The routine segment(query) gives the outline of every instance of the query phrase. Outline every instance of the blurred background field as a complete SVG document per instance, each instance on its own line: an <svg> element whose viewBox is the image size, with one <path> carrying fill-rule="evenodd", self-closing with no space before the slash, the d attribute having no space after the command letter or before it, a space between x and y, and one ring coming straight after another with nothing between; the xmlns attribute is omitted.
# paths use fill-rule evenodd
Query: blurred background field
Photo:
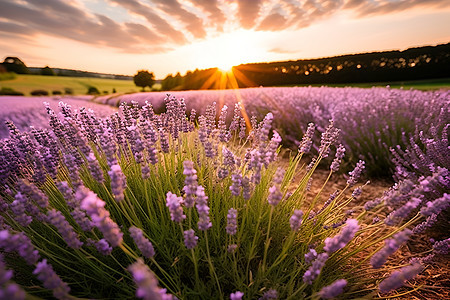
<svg viewBox="0 0 450 300"><path fill-rule="evenodd" d="M59 91L64 94L66 88L71 89L74 95L87 94L89 87L96 87L100 93L105 94L105 92L110 93L116 92L119 93L129 93L136 92L140 89L134 85L133 80L123 80L100 78L76 77L54 76L34 75L18 74L15 79L0 81L0 88L10 88L23 93L27 96L34 90L45 90L50 94L54 91Z"/></svg>

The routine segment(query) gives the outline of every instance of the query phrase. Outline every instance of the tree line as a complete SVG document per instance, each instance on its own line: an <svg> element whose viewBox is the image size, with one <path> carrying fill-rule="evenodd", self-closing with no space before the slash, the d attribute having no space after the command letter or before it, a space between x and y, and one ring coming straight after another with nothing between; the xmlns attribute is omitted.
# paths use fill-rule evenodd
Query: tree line
<svg viewBox="0 0 450 300"><path fill-rule="evenodd" d="M387 51L337 56L324 58L262 63L242 64L233 68L238 87L276 86L302 84L322 84L345 83L379 82L432 79L449 77L450 63L450 43L441 45L410 48L403 51ZM219 71L215 68L210 69L189 71L182 77L178 72L175 76L169 75L162 81L162 90L184 90L232 88L232 84L222 85L220 76L214 75ZM205 85L206 80L210 80L210 84Z"/></svg>

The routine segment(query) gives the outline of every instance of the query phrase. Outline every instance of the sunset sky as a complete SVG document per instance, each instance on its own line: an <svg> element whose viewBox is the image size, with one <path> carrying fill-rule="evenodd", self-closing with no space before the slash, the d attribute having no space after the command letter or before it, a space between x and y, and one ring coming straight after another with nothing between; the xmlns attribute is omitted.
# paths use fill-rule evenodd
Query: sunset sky
<svg viewBox="0 0 450 300"><path fill-rule="evenodd" d="M14 0L0 0L0 59L10 56L18 56L29 66L41 67L45 66L76 69L97 72L132 75L141 69L153 71L157 79L179 72L183 75L187 70L202 69L213 67L227 68L243 63L303 59L354 53L399 49L403 50L409 47L450 43L450 0L442 0L236 0Z"/></svg>

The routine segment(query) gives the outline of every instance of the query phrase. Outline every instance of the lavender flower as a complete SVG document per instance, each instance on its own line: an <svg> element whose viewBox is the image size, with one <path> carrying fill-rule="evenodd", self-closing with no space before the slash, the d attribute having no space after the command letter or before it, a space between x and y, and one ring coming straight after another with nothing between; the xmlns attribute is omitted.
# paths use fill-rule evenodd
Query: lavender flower
<svg viewBox="0 0 450 300"><path fill-rule="evenodd" d="M450 194L444 193L443 196L433 201L430 201L426 203L426 208L424 205L420 211L421 214L425 216L429 216L433 214L439 215L442 211L450 207Z"/></svg>
<svg viewBox="0 0 450 300"><path fill-rule="evenodd" d="M399 208L391 213L387 216L384 222L388 225L390 226L394 225L396 220L399 219L403 219L407 217L414 209L418 207L422 200L421 198L412 197L409 201Z"/></svg>
<svg viewBox="0 0 450 300"><path fill-rule="evenodd" d="M197 195L197 200L196 207L199 215L198 226L199 230L205 231L212 227L212 223L210 222L209 213L209 208L207 202L208 197L205 194L204 189L202 186L198 186L197 188L196 197Z"/></svg>
<svg viewBox="0 0 450 300"><path fill-rule="evenodd" d="M347 226L344 227L341 231L341 233L332 238L326 238L324 242L325 243L324 250L329 254L331 254L336 251L346 246L350 240L352 240L356 233L359 229L358 221L355 219L348 219L346 222Z"/></svg>
<svg viewBox="0 0 450 300"><path fill-rule="evenodd" d="M183 199L174 194L170 192L168 192L166 198L166 205L169 209L171 216L171 220L178 223L182 222L186 217L184 214L183 209L180 204L183 202Z"/></svg>
<svg viewBox="0 0 450 300"><path fill-rule="evenodd" d="M124 191L127 185L126 182L126 178L122 171L121 167L120 166L116 164L111 166L111 170L107 172L111 179L111 189L116 201L120 202L124 200Z"/></svg>
<svg viewBox="0 0 450 300"><path fill-rule="evenodd" d="M152 244L148 239L144 237L143 231L139 228L133 226L129 228L130 235L145 258L152 258L155 254L155 252Z"/></svg>
<svg viewBox="0 0 450 300"><path fill-rule="evenodd" d="M0 248L3 248L5 252L10 252L14 251L18 252L21 257L25 259L25 260L30 266L36 263L40 257L37 251L32 244L29 238L22 232L16 234L12 234L7 230L2 230L0 233Z"/></svg>
<svg viewBox="0 0 450 300"><path fill-rule="evenodd" d="M227 246L227 252L232 253L233 253L237 250L238 246L237 244L231 244Z"/></svg>
<svg viewBox="0 0 450 300"><path fill-rule="evenodd" d="M195 236L195 233L193 229L188 230L184 231L184 243L187 249L191 249L195 248L197 244L198 238L199 237Z"/></svg>
<svg viewBox="0 0 450 300"><path fill-rule="evenodd" d="M437 220L437 215L435 214L430 215L432 216L427 217L425 221L417 225L413 228L413 232L414 234L418 234L424 232L426 229L431 227Z"/></svg>
<svg viewBox="0 0 450 300"><path fill-rule="evenodd" d="M244 294L243 292L237 291L235 293L231 293L230 296L230 300L241 300Z"/></svg>
<svg viewBox="0 0 450 300"><path fill-rule="evenodd" d="M241 192L242 188L242 175L239 173L235 173L231 175L231 177L232 183L229 188L233 196L239 196Z"/></svg>
<svg viewBox="0 0 450 300"><path fill-rule="evenodd" d="M262 297L259 298L259 300L270 300L277 299L278 297L278 292L274 289L270 289L264 293Z"/></svg>
<svg viewBox="0 0 450 300"><path fill-rule="evenodd" d="M14 283L8 283L4 288L0 288L0 299L1 299L10 300L8 299L20 300L25 299L26 294L24 290L18 285Z"/></svg>
<svg viewBox="0 0 450 300"><path fill-rule="evenodd" d="M447 238L447 239L440 241L435 242L433 245L433 251L439 254L440 254L444 255L449 253L450 251L450 238Z"/></svg>
<svg viewBox="0 0 450 300"><path fill-rule="evenodd" d="M337 149L336 151L335 158L332 163L330 167L330 168L333 172L337 172L338 171L343 157L344 157L346 148L341 144L340 144Z"/></svg>
<svg viewBox="0 0 450 300"><path fill-rule="evenodd" d="M237 210L233 208L231 208L228 210L227 219L227 223L226 230L227 234L231 235L235 235L237 232Z"/></svg>
<svg viewBox="0 0 450 300"><path fill-rule="evenodd" d="M315 125L313 123L309 123L308 126L307 130L302 139L299 146L299 152L302 153L307 153L310 151L312 143L312 139L314 134L315 129Z"/></svg>
<svg viewBox="0 0 450 300"><path fill-rule="evenodd" d="M142 259L138 259L138 260L127 268L132 273L134 281L137 284L136 295L137 298L141 298L147 300L171 300L176 298L171 295L167 294L165 289L158 287L158 283L156 278L153 272L149 268L143 261Z"/></svg>
<svg viewBox="0 0 450 300"><path fill-rule="evenodd" d="M83 199L81 204L81 208L84 209L91 218L94 224L103 234L106 240L110 243L113 248L121 244L123 235L118 226L109 216L110 216L109 212L104 208L105 202L98 198L96 194L90 191L87 196Z"/></svg>
<svg viewBox="0 0 450 300"><path fill-rule="evenodd" d="M32 217L27 215L26 212L25 214L26 210L27 201L26 197L19 192L15 195L15 199L10 205L10 207L14 215L15 220L22 226L26 227L27 226L32 222Z"/></svg>
<svg viewBox="0 0 450 300"><path fill-rule="evenodd" d="M290 226L293 231L298 231L301 225L303 217L303 211L301 210L294 210L294 212L290 219Z"/></svg>
<svg viewBox="0 0 450 300"><path fill-rule="evenodd" d="M330 150L330 146L337 140L340 130L335 128L334 129L334 124L333 120L330 120L329 126L326 128L325 132L322 133L321 137L321 141L319 149L319 154L324 158L328 157L328 154Z"/></svg>
<svg viewBox="0 0 450 300"><path fill-rule="evenodd" d="M58 299L65 299L70 298L69 295L70 289L67 283L63 282L60 278L54 271L51 265L47 263L47 259L43 259L42 261L37 264L35 269L33 272L42 283L44 287L48 289L53 290L53 295Z"/></svg>
<svg viewBox="0 0 450 300"><path fill-rule="evenodd" d="M317 256L317 257L313 262L312 264L304 274L303 277L303 281L308 284L312 284L314 280L318 277L320 273L328 258L328 254L326 253L322 253Z"/></svg>
<svg viewBox="0 0 450 300"><path fill-rule="evenodd" d="M364 169L365 162L361 160L359 160L356 166L353 171L349 172L350 177L347 181L347 183L349 186L353 186L358 180L362 173L362 172Z"/></svg>
<svg viewBox="0 0 450 300"><path fill-rule="evenodd" d="M412 230L406 229L394 235L392 239L385 240L385 246L380 250L373 255L370 261L373 268L380 268L386 262L388 257L394 253L403 243L407 241L412 233Z"/></svg>
<svg viewBox="0 0 450 300"><path fill-rule="evenodd" d="M99 253L106 256L107 255L111 254L112 250L113 250L112 248L105 239L100 239L100 240L94 243L94 245Z"/></svg>
<svg viewBox="0 0 450 300"><path fill-rule="evenodd" d="M398 271L393 272L389 277L381 282L379 286L380 292L385 293L398 288L404 285L405 281L409 280L413 278L423 270L423 266L417 262L413 264L402 268Z"/></svg>
<svg viewBox="0 0 450 300"><path fill-rule="evenodd" d="M87 158L90 172L95 180L99 182L100 183L104 182L104 179L103 172L100 166L98 161L95 156L94 153L91 152Z"/></svg>
<svg viewBox="0 0 450 300"><path fill-rule="evenodd" d="M75 249L79 249L83 244L79 239L77 234L69 223L65 218L61 212L54 209L49 210L47 214L49 223L56 227L56 228L62 237L69 247L71 247Z"/></svg>
<svg viewBox="0 0 450 300"><path fill-rule="evenodd" d="M319 293L320 297L321 297L325 299L329 299L337 297L338 295L342 294L344 288L347 284L347 281L344 279L339 279L334 282L330 285L326 286L321 289Z"/></svg>
<svg viewBox="0 0 450 300"><path fill-rule="evenodd" d="M197 174L196 176L197 171L194 169L194 165L192 161L187 160L183 162L183 168L184 166L183 174L186 176L184 181L185 185L183 188L183 190L185 193L184 205L188 208L193 207L195 203L195 199L194 196L196 195L198 183L197 182Z"/></svg>
<svg viewBox="0 0 450 300"><path fill-rule="evenodd" d="M274 185L275 186L271 186L269 189L268 201L270 205L275 206L281 201L283 196L280 190L279 191L279 187Z"/></svg>
<svg viewBox="0 0 450 300"><path fill-rule="evenodd" d="M310 263L317 258L317 254L318 255L315 249L311 248L308 253L306 253L304 257L305 257L305 264L309 264Z"/></svg>

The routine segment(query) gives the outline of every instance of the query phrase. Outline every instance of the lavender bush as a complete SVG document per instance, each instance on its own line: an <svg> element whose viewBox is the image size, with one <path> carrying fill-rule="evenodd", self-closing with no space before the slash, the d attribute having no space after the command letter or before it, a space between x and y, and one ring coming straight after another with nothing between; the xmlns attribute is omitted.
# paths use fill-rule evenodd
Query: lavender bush
<svg viewBox="0 0 450 300"><path fill-rule="evenodd" d="M119 112L101 120L92 111L74 110L69 105L61 104L59 114L47 105L50 129L22 132L10 123L10 137L0 143L0 248L5 254L5 267L0 264L0 271L6 274L0 286L1 294L16 293L18 300L27 294L47 298L69 299L73 297L90 298L195 299L270 299L329 298L342 294L346 297L369 296L368 288L378 285L386 270L382 265L378 276L366 276L374 270L367 257L384 255L384 242L389 244L411 225L425 219L419 214L400 226L392 226L373 219L382 217L383 208L376 204L370 209L350 204L361 192L361 187L355 185L365 166L361 160L350 174L346 185L331 195L309 191L314 171L338 138L339 132L331 122L324 130L313 160L304 157L309 148L313 147L314 125L310 125L310 132L302 138L300 150L291 155L288 166L283 170L277 160L281 139L279 133L271 130L275 116L269 112L260 123L253 122L252 131L238 114L230 119L240 121L229 128L225 123L227 108L223 107L217 124L215 105L209 106L198 119L198 129L186 115L186 103L169 96L166 100L166 113L156 114L151 105L122 105ZM411 268L401 270L382 281L381 292L387 292L402 285L420 271L420 263L416 260ZM336 173L343 155L342 146L323 185ZM434 213L446 203L446 197L429 211ZM17 274L15 284L8 268ZM436 251L446 248L439 244Z"/></svg>

